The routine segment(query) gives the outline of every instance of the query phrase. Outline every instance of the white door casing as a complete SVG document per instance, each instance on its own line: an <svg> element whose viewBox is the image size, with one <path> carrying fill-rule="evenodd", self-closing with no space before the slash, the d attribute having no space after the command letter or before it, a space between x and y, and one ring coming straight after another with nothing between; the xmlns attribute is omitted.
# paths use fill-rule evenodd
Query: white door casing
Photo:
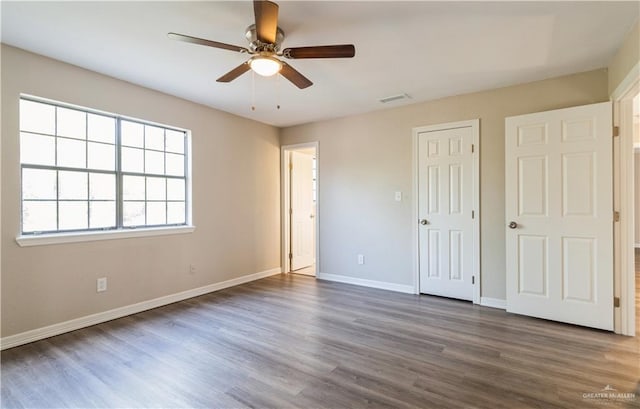
<svg viewBox="0 0 640 409"><path fill-rule="evenodd" d="M452 124L417 129L418 159L418 203L419 291L423 293L479 302L479 291L475 291L480 282L474 284L477 273L479 256L477 252L478 223L479 217L477 206L477 149L478 121L467 121L458 125Z"/></svg>
<svg viewBox="0 0 640 409"><path fill-rule="evenodd" d="M315 245L314 240L315 210L313 200L313 159L312 155L294 151L291 151L291 187L290 191L291 197L290 201L291 207L291 270L295 271L314 264L314 251Z"/></svg>
<svg viewBox="0 0 640 409"><path fill-rule="evenodd" d="M507 311L515 313L608 330L613 330L613 254L612 111L610 102L505 118L505 159Z"/></svg>
<svg viewBox="0 0 640 409"><path fill-rule="evenodd" d="M614 138L614 210L619 210L621 221L614 223L614 296L620 297L620 308L614 308L614 331L621 334L632 336L636 336L636 300L640 295L636 295L636 280L635 276L634 245L635 241L633 225L634 213L634 181L633 144L634 124L633 99L640 91L640 62L633 67L611 95L614 113L613 118L614 126L619 126L619 136Z"/></svg>

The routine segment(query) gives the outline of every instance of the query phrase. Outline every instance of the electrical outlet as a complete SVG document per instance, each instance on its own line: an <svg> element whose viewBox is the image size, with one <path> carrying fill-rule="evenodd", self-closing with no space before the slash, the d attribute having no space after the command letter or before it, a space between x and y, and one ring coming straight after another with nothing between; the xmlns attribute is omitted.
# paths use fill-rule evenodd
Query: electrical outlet
<svg viewBox="0 0 640 409"><path fill-rule="evenodd" d="M395 201L402 201L402 192L400 191L396 191L395 194Z"/></svg>
<svg viewBox="0 0 640 409"><path fill-rule="evenodd" d="M97 278L97 292L103 292L107 290L107 277Z"/></svg>
<svg viewBox="0 0 640 409"><path fill-rule="evenodd" d="M357 259L358 266L359 265L363 265L364 263L364 255L360 254L358 254Z"/></svg>
<svg viewBox="0 0 640 409"><path fill-rule="evenodd" d="M190 274L194 275L195 273L196 275L196 268L194 264L190 264L189 269Z"/></svg>

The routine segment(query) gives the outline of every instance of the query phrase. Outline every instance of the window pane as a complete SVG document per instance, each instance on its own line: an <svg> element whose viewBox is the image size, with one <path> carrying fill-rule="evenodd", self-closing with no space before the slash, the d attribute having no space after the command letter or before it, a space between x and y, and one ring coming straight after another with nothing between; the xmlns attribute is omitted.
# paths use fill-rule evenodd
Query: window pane
<svg viewBox="0 0 640 409"><path fill-rule="evenodd" d="M90 173L89 176L89 187L90 199L96 200L115 200L115 175L110 174Z"/></svg>
<svg viewBox="0 0 640 409"><path fill-rule="evenodd" d="M25 100L20 100L20 131L28 131L53 135L55 134L55 107L51 105Z"/></svg>
<svg viewBox="0 0 640 409"><path fill-rule="evenodd" d="M115 170L115 145L107 145L107 144L88 142L88 168L92 169L111 170Z"/></svg>
<svg viewBox="0 0 640 409"><path fill-rule="evenodd" d="M166 224L166 202L147 202L147 225L157 225Z"/></svg>
<svg viewBox="0 0 640 409"><path fill-rule="evenodd" d="M58 107L57 110L57 135L62 136L80 139L86 139L86 114L85 112L69 109Z"/></svg>
<svg viewBox="0 0 640 409"><path fill-rule="evenodd" d="M100 228L115 227L116 213L115 202L110 201L108 202L90 202L90 228Z"/></svg>
<svg viewBox="0 0 640 409"><path fill-rule="evenodd" d="M88 222L87 217L88 205L86 201L79 202L59 201L59 230L71 230L88 229Z"/></svg>
<svg viewBox="0 0 640 409"><path fill-rule="evenodd" d="M115 118L93 114L88 114L88 139L94 141L109 143L114 144L115 142Z"/></svg>
<svg viewBox="0 0 640 409"><path fill-rule="evenodd" d="M145 224L145 202L123 202L123 226L137 226Z"/></svg>
<svg viewBox="0 0 640 409"><path fill-rule="evenodd" d="M87 112L85 109L20 99L20 162L25 166L21 169L22 233L47 232L160 225L185 223L186 195L185 167L187 163L186 151L187 133L133 120L124 120L115 115ZM122 209L122 226L118 225Z"/></svg>
<svg viewBox="0 0 640 409"><path fill-rule="evenodd" d="M186 222L185 217L185 202L167 202L167 224L183 224Z"/></svg>
<svg viewBox="0 0 640 409"><path fill-rule="evenodd" d="M128 148L123 147L121 153L121 160L122 162L121 167L123 171L128 172L135 172L142 173L144 170L144 158L143 154L144 152L142 149Z"/></svg>
<svg viewBox="0 0 640 409"><path fill-rule="evenodd" d="M167 179L167 200L185 200L185 181L182 179Z"/></svg>
<svg viewBox="0 0 640 409"><path fill-rule="evenodd" d="M28 169L26 168L22 170L22 195L23 199L43 199L56 200L56 171L54 170Z"/></svg>
<svg viewBox="0 0 640 409"><path fill-rule="evenodd" d="M143 146L143 125L138 123L121 120L121 141L122 145L137 147L142 148Z"/></svg>
<svg viewBox="0 0 640 409"><path fill-rule="evenodd" d="M166 174L169 175L180 176L184 176L184 156L182 155L171 154L167 153L166 156L166 166L167 170Z"/></svg>
<svg viewBox="0 0 640 409"><path fill-rule="evenodd" d="M147 177L147 200L166 200L166 187L164 178Z"/></svg>
<svg viewBox="0 0 640 409"><path fill-rule="evenodd" d="M35 202L29 201L23 201L23 232L52 231L57 229L56 210L56 201L39 201Z"/></svg>
<svg viewBox="0 0 640 409"><path fill-rule="evenodd" d="M150 151L145 151L145 173L158 174L164 174L164 153L160 152Z"/></svg>
<svg viewBox="0 0 640 409"><path fill-rule="evenodd" d="M86 200L88 197L88 174L85 172L58 171L58 176L59 190L58 194L60 199L82 199Z"/></svg>
<svg viewBox="0 0 640 409"><path fill-rule="evenodd" d="M48 165L53 166L55 165L55 138L53 137L27 133L20 133L20 157L21 163L30 164Z"/></svg>
<svg viewBox="0 0 640 409"><path fill-rule="evenodd" d="M184 153L184 146L185 136L184 132L175 131L171 130L166 130L166 151L178 153Z"/></svg>
<svg viewBox="0 0 640 409"><path fill-rule="evenodd" d="M139 176L128 176L124 175L123 178L123 200L145 200L145 177Z"/></svg>
<svg viewBox="0 0 640 409"><path fill-rule="evenodd" d="M61 138L57 138L57 166L86 168L86 142L82 141Z"/></svg>
<svg viewBox="0 0 640 409"><path fill-rule="evenodd" d="M160 150L164 150L164 129L159 127L151 126L145 126L145 148L150 149Z"/></svg>

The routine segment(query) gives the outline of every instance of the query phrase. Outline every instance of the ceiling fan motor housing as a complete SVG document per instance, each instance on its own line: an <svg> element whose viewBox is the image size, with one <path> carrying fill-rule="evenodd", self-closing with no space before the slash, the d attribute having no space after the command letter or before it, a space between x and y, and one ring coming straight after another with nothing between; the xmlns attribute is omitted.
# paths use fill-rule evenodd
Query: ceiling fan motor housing
<svg viewBox="0 0 640 409"><path fill-rule="evenodd" d="M266 51L275 53L279 51L281 45L285 37L284 31L279 27L277 27L276 42L272 44L270 43L264 43L257 39L256 25L253 24L246 28L246 33L245 35L249 43L249 47L248 47L251 52L261 52Z"/></svg>

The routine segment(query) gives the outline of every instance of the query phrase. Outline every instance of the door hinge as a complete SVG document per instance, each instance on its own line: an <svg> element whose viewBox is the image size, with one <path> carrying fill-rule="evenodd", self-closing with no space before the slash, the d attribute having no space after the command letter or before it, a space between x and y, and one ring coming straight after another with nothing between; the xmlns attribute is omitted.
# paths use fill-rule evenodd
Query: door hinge
<svg viewBox="0 0 640 409"><path fill-rule="evenodd" d="M475 212L473 209L471 212L472 219L476 218L475 217Z"/></svg>
<svg viewBox="0 0 640 409"><path fill-rule="evenodd" d="M613 303L614 307L615 308L619 308L620 306L620 298L618 297L614 297Z"/></svg>
<svg viewBox="0 0 640 409"><path fill-rule="evenodd" d="M619 126L614 126L613 129L612 136L614 137L618 137L620 133L620 131Z"/></svg>
<svg viewBox="0 0 640 409"><path fill-rule="evenodd" d="M473 143L471 146L471 152L474 153L475 151L475 146Z"/></svg>
<svg viewBox="0 0 640 409"><path fill-rule="evenodd" d="M287 256L289 256L289 260L293 259L292 258L292 253L288 253L290 254Z"/></svg>
<svg viewBox="0 0 640 409"><path fill-rule="evenodd" d="M614 218L614 222L619 222L620 220L620 212L618 211L614 211L613 218Z"/></svg>
<svg viewBox="0 0 640 409"><path fill-rule="evenodd" d="M293 164L291 161L289 164L289 170L292 170L293 168Z"/></svg>
<svg viewBox="0 0 640 409"><path fill-rule="evenodd" d="M292 209L289 209L289 215L292 215L293 211Z"/></svg>
<svg viewBox="0 0 640 409"><path fill-rule="evenodd" d="M472 285L476 284L475 283L475 276L472 276Z"/></svg>

